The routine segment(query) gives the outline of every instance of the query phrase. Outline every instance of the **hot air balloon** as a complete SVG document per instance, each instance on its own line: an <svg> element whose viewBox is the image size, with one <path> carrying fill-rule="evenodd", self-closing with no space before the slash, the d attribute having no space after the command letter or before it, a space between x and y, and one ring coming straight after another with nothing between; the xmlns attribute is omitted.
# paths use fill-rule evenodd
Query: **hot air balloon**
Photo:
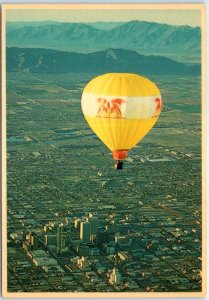
<svg viewBox="0 0 209 300"><path fill-rule="evenodd" d="M160 92L156 85L147 78L135 74L125 73L108 73L96 77L87 84L83 91L81 102L82 110L86 120L91 128L105 145L112 151L114 161L116 161L115 166L116 169L122 169L123 165L123 161L127 158L128 151L144 138L144 137L151 129L158 120L162 106L162 102Z"/></svg>

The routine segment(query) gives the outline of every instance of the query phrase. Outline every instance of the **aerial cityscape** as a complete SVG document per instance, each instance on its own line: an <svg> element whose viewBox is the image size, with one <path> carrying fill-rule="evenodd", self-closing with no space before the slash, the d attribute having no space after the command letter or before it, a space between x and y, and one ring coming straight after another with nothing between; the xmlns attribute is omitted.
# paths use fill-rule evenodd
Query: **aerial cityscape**
<svg viewBox="0 0 209 300"><path fill-rule="evenodd" d="M64 66L67 53L63 51L40 49L35 50L22 43L15 45L14 25L10 24L8 31L7 66L7 230L8 292L184 292L200 292L202 288L202 248L201 141L201 81L198 51L187 55L187 64L182 64L186 53L176 55L181 59L165 58L156 56L150 69L146 69L146 62L141 55L141 66L132 64L129 71L140 74L137 68L142 68L144 74L156 83L161 92L163 103L163 107L159 120L145 138L130 152L122 170L115 171L111 153L90 129L81 111L81 97L84 87L93 77L106 72L109 66L114 71L124 72L123 67L127 57L134 55L129 48L126 53L113 48L95 51L96 60L102 61L99 72L89 70L93 60L89 58L88 68L75 71L74 58L70 60L71 64L62 74L59 59ZM158 62L167 64L164 69L153 71ZM27 32L27 26L19 24L19 31ZM82 61L84 54L78 53L77 59ZM56 25L40 25L43 34L44 27ZM57 69L53 66L52 61L57 62ZM51 51L48 58L44 51ZM76 36L72 47L76 47ZM32 32L36 28L31 25Z"/></svg>

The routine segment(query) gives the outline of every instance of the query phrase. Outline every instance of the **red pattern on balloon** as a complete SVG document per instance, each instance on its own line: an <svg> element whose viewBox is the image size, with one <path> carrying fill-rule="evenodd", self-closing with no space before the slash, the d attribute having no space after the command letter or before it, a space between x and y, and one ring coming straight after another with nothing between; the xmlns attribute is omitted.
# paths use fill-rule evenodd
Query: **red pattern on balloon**
<svg viewBox="0 0 209 300"><path fill-rule="evenodd" d="M97 98L97 100L99 103L99 107L97 115L97 117L114 118L123 118L124 116L122 115L121 106L122 104L126 102L125 100L118 98L110 100L108 100L104 98Z"/></svg>
<svg viewBox="0 0 209 300"><path fill-rule="evenodd" d="M156 107L155 111L154 116L159 116L160 113L162 108L162 100L160 98L156 98L153 100L156 104Z"/></svg>

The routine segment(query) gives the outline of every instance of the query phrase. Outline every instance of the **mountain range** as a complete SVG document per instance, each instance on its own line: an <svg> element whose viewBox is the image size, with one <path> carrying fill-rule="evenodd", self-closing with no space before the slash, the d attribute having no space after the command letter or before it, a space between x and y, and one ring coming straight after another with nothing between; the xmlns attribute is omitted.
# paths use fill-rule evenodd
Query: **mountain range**
<svg viewBox="0 0 209 300"><path fill-rule="evenodd" d="M59 25L65 22L51 21L47 20L45 21L20 21L16 22L8 21L7 24L7 29L9 30L13 29L22 28L26 26L30 26L35 27L39 26L52 25ZM84 23L98 29L101 29L108 30L123 24L126 22L105 22L100 21L96 22L92 22Z"/></svg>
<svg viewBox="0 0 209 300"><path fill-rule="evenodd" d="M159 56L145 56L131 50L117 49L112 49L110 48L104 51L100 51L86 54L37 48L26 48L8 47L6 52L7 62L7 72L25 72L45 74L55 74L78 73L92 73L99 74L109 72L120 72L137 73L143 75L149 74L188 75L200 75L200 65L188 66L170 59Z"/></svg>
<svg viewBox="0 0 209 300"><path fill-rule="evenodd" d="M7 24L7 46L14 47L42 48L71 51L82 53L86 53L104 50L110 48L130 50L136 51L142 54L165 55L172 57L173 53L185 55L195 55L200 56L201 36L201 31L199 27L181 26L176 26L151 22L137 21L132 21L124 23L116 23L114 27L113 22L106 23L102 22L85 24L83 23L66 23L52 22L37 22L35 27L35 22L29 23L16 23L12 22Z"/></svg>

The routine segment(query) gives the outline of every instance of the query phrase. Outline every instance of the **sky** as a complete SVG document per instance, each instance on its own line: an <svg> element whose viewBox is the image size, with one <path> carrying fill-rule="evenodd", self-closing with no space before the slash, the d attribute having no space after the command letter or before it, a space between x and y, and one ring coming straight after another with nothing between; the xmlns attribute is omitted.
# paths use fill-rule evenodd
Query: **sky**
<svg viewBox="0 0 209 300"><path fill-rule="evenodd" d="M97 10L88 9L78 10L72 9L58 10L46 9L48 10L40 9L9 9L6 16L7 21L42 21L49 20L65 22L96 22L100 21L107 22L124 22L134 20L153 22L169 24L174 25L187 25L195 27L201 25L200 11L196 9L194 10L164 10L160 9L146 10L130 10L126 9L124 10L118 9L110 10L112 9L105 10L101 9Z"/></svg>

